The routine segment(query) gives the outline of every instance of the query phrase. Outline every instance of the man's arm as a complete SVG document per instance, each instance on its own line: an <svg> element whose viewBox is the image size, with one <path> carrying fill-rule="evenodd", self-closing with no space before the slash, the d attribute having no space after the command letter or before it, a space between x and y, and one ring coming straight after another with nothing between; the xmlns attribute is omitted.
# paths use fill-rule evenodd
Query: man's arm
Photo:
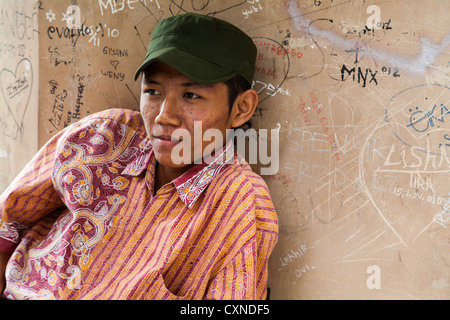
<svg viewBox="0 0 450 320"><path fill-rule="evenodd" d="M210 280L208 289L204 298L208 300L265 300L267 292L268 268L268 260L271 252L276 243L277 233L266 233L261 237L258 236L259 241L253 242L242 248L232 261ZM263 252L258 252L259 248Z"/></svg>
<svg viewBox="0 0 450 320"><path fill-rule="evenodd" d="M254 206L253 204L253 210L246 214L253 215L255 219L254 232L254 237L246 243L228 263L211 279L204 299L237 300L262 300L266 299L267 293L268 269L268 260L277 242L278 236L278 223L276 214L270 196L268 189L264 181L258 177L252 186Z"/></svg>
<svg viewBox="0 0 450 320"><path fill-rule="evenodd" d="M64 205L62 200L54 187L52 178L53 170L58 150L57 146L60 138L65 131L62 131L43 146L5 191L0 196L0 253L11 255L20 241L20 235L22 230L32 227L45 216ZM2 278L5 272L2 272Z"/></svg>

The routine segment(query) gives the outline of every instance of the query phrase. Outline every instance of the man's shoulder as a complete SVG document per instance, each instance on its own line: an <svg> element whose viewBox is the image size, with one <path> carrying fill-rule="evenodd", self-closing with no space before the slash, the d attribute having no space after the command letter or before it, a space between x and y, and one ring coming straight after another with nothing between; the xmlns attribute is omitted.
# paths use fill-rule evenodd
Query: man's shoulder
<svg viewBox="0 0 450 320"><path fill-rule="evenodd" d="M141 114L136 111L128 109L109 109L89 115L83 118L65 129L59 141L59 145L62 146L67 143L77 143L87 144L96 149L105 142L105 139L111 142L116 142L113 145L126 138L137 137L141 142L145 140L147 136L144 123Z"/></svg>
<svg viewBox="0 0 450 320"><path fill-rule="evenodd" d="M263 195L270 199L270 194L269 189L264 179L252 169L252 167L242 158L238 155L233 163L229 165L227 169L220 173L216 178L217 183L221 184L226 192L234 192L252 194L259 196Z"/></svg>
<svg viewBox="0 0 450 320"><path fill-rule="evenodd" d="M235 158L234 162L230 165L229 172L226 173L229 175L229 178L233 179L237 182L241 181L253 185L257 185L261 184L266 185L264 179L260 175L256 173L253 169L248 163L248 162L239 155L238 154Z"/></svg>
<svg viewBox="0 0 450 320"><path fill-rule="evenodd" d="M135 131L140 134L145 133L145 129L143 120L140 112L129 109L120 109L112 108L95 113L88 116L79 121L79 127L90 126L92 127L92 124L95 124L94 129L97 127L100 128L102 123L107 123L112 122L120 125L125 126Z"/></svg>
<svg viewBox="0 0 450 320"><path fill-rule="evenodd" d="M255 219L257 229L265 231L278 233L278 220L275 208L273 204L269 189L264 179L252 169L250 165L241 159L240 161L236 161L232 164L224 171L216 177L218 186L226 194L225 198L232 199L238 199L244 205L239 205L234 209L243 211L248 219Z"/></svg>
<svg viewBox="0 0 450 320"><path fill-rule="evenodd" d="M89 186L91 193L87 194L91 197L94 186L111 186L109 181L116 181L120 186L111 185L117 190L125 190L121 185L128 181L123 175L134 176L140 175L147 166L150 156L150 147L143 122L139 112L123 109L110 109L87 116L76 123L66 128L63 134L58 140L56 146L56 156L53 168L53 179L58 190L66 201L66 207L69 203L74 205L71 209L75 208L76 204L94 203L94 197L87 199L74 199L79 196L73 194L74 186Z"/></svg>
<svg viewBox="0 0 450 320"><path fill-rule="evenodd" d="M124 109L109 109L88 116L67 128L57 143L57 149L60 156L74 155L73 150L88 162L95 158L99 161L106 162L119 158L131 162L138 153L148 153L149 144L144 124L140 113L132 110Z"/></svg>

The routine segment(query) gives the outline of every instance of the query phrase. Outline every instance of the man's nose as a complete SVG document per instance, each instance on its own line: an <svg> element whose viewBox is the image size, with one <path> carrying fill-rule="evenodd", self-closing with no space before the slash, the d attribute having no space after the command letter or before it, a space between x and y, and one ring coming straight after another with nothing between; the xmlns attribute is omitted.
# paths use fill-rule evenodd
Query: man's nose
<svg viewBox="0 0 450 320"><path fill-rule="evenodd" d="M176 98L168 94L165 98L160 107L159 115L155 119L156 124L168 125L172 125L177 127L181 125L180 116L179 118L180 113L179 106L177 103Z"/></svg>

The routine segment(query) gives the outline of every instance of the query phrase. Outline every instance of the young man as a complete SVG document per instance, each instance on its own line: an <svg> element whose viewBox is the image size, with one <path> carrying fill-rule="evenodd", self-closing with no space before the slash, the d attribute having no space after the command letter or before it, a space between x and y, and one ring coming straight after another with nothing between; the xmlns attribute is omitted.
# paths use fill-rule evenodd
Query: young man
<svg viewBox="0 0 450 320"><path fill-rule="evenodd" d="M249 87L253 77L256 49L250 38L237 28L222 20L195 14L184 14L161 21L154 30L145 61L136 73L136 79L142 73L141 112L114 109L94 114L63 130L44 146L0 198L0 287L6 299L262 299L266 297L268 258L277 240L277 219L266 183L248 165L231 152L233 145L226 135L227 129L241 126L252 117L258 102L257 93ZM201 124L201 137L210 128L222 133L223 138L197 144L199 131L197 124ZM183 158L190 154L190 161L179 161L181 144L191 146L182 150ZM183 130L192 136L176 135L176 130ZM207 150L218 150L209 156Z"/></svg>

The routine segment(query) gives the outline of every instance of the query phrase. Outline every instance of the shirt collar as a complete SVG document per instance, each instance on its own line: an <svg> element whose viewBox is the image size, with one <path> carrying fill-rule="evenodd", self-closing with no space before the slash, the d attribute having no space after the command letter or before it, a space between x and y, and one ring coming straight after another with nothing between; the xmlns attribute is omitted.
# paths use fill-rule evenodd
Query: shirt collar
<svg viewBox="0 0 450 320"><path fill-rule="evenodd" d="M172 181L181 200L191 209L195 202L207 187L212 180L220 173L224 171L228 165L233 163L235 158L234 150L233 139L229 139L220 152L203 159L201 163L196 164L176 179ZM146 141L141 144L140 152L137 152L135 159L128 164L121 173L127 175L138 176L147 170L151 177L150 185L154 184L156 161L154 154L153 149L149 143Z"/></svg>
<svg viewBox="0 0 450 320"><path fill-rule="evenodd" d="M234 155L233 141L231 138L219 153L211 155L200 163L195 165L179 177L174 180L173 182L176 188L180 198L190 209L195 202L210 183L216 176L226 169L228 165L233 163Z"/></svg>
<svg viewBox="0 0 450 320"><path fill-rule="evenodd" d="M122 174L126 175L137 176L141 175L147 168L151 162L153 153L153 149L150 143L149 144L149 139L143 139L141 143L139 144L138 148L134 147L129 148L125 153L131 154L130 159L134 159L128 163L122 172Z"/></svg>

